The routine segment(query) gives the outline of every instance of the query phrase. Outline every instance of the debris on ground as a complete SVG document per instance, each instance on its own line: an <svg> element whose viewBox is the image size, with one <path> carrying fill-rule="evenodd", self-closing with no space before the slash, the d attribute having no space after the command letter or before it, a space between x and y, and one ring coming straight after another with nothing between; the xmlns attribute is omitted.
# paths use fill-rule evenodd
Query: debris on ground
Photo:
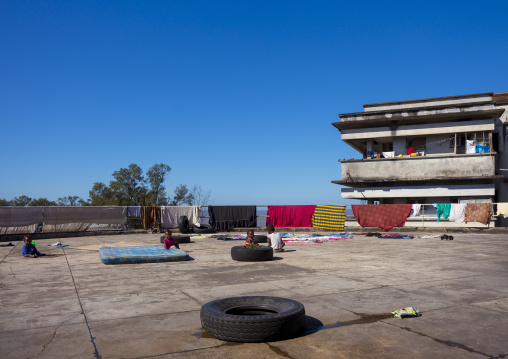
<svg viewBox="0 0 508 359"><path fill-rule="evenodd" d="M406 307L392 312L390 313L394 315L394 317L401 318L417 317L421 316L419 310L413 307Z"/></svg>

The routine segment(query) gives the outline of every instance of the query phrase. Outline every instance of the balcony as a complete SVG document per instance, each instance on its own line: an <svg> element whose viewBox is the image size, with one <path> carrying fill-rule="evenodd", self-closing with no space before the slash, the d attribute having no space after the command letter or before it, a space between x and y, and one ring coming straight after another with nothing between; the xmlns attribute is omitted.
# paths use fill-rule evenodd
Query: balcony
<svg viewBox="0 0 508 359"><path fill-rule="evenodd" d="M443 155L434 155L414 157L400 157L381 159L371 159L345 160L341 161L341 181L332 181L336 183L351 186L360 185L364 182L420 181L437 180L450 180L487 179L493 179L497 177L495 171L495 153L483 153L485 154Z"/></svg>

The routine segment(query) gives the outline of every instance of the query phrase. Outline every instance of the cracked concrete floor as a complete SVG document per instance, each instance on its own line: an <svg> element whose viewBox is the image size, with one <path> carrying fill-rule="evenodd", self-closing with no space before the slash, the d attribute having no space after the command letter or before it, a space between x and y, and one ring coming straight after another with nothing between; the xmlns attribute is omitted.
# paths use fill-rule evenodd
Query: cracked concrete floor
<svg viewBox="0 0 508 359"><path fill-rule="evenodd" d="M103 265L96 249L103 244L158 244L159 234L140 234L66 238L62 240L69 247L59 248L46 246L56 240L38 240L38 248L50 255L35 259L21 257L22 242L14 242L15 247L0 247L0 358L346 358L502 358L508 356L508 275L508 236L504 234L457 234L452 241L442 241L438 238L416 239L381 239L356 235L351 239L308 246L287 246L287 252L276 253L274 261L257 263L235 262L230 258L230 248L243 242L200 238L181 246L192 258L190 262L113 265ZM214 339L201 330L199 311L203 304L213 299L243 295L269 295L296 299L306 306L307 332L291 340L253 344L228 343ZM422 317L409 319L387 318L385 314L406 306L414 306L424 313Z"/></svg>

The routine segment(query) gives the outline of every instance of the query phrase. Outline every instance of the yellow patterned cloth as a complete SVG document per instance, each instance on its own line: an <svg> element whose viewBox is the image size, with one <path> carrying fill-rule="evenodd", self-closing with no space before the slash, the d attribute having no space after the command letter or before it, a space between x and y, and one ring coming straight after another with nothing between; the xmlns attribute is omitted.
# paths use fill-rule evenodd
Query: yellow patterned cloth
<svg viewBox="0 0 508 359"><path fill-rule="evenodd" d="M312 227L319 228L336 231L343 231L344 229L346 205L317 205L312 218Z"/></svg>

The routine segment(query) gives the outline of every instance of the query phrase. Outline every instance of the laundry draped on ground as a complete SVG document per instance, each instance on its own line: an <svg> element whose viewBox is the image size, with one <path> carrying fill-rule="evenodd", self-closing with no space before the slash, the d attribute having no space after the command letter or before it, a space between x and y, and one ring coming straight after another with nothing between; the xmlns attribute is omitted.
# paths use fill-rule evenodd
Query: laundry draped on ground
<svg viewBox="0 0 508 359"><path fill-rule="evenodd" d="M363 227L377 227L388 231L395 227L403 227L411 211L411 204L393 204L389 205L379 204L377 205L352 205L353 213L358 223Z"/></svg>
<svg viewBox="0 0 508 359"><path fill-rule="evenodd" d="M283 206L268 206L267 216L270 216L267 218L266 225L271 224L275 227L312 227L312 216L316 208L316 205L287 205Z"/></svg>
<svg viewBox="0 0 508 359"><path fill-rule="evenodd" d="M312 227L317 228L336 231L344 231L346 205L317 205L314 212L312 216Z"/></svg>
<svg viewBox="0 0 508 359"><path fill-rule="evenodd" d="M233 228L251 228L256 227L257 221L256 206L208 206L208 211L210 218L210 223L214 228L216 230L230 230Z"/></svg>

